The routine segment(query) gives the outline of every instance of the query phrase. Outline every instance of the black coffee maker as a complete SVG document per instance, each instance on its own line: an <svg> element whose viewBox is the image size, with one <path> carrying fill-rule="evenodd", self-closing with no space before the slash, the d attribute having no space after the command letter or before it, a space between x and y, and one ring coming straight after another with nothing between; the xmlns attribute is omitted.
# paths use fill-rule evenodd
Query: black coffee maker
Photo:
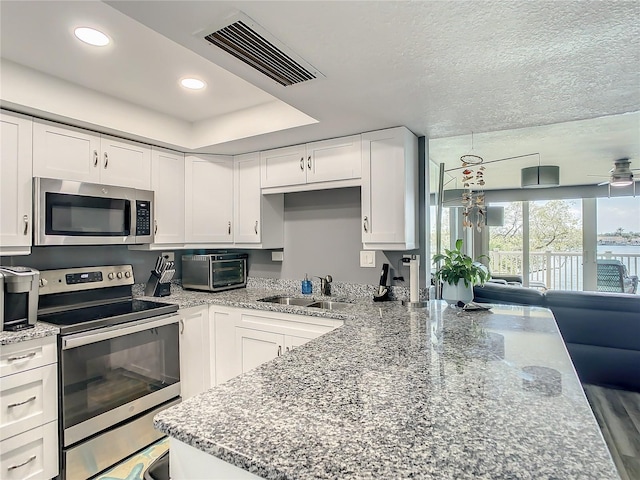
<svg viewBox="0 0 640 480"><path fill-rule="evenodd" d="M30 267L10 266L0 267L0 325L4 331L18 331L34 327L37 319L39 287L39 271Z"/></svg>

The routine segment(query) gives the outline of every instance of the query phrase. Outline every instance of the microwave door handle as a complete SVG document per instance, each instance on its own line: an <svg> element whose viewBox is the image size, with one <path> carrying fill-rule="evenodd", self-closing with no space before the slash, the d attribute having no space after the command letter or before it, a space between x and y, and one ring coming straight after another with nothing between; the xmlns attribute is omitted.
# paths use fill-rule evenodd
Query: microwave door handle
<svg viewBox="0 0 640 480"><path fill-rule="evenodd" d="M168 315L141 320L137 322L131 323L124 327L120 324L100 329L92 333L85 332L64 337L62 341L62 349L66 350L78 347L135 333L142 331L167 325L174 323L178 323L179 318L176 312Z"/></svg>

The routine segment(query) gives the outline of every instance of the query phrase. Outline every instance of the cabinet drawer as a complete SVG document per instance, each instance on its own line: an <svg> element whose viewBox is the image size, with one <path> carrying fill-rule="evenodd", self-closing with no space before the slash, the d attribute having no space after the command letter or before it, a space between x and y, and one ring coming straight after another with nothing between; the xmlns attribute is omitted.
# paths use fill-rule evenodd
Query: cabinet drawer
<svg viewBox="0 0 640 480"><path fill-rule="evenodd" d="M5 439L31 429L38 426L55 420L57 416L57 367L55 363L43 367L4 377L0 384L0 439Z"/></svg>
<svg viewBox="0 0 640 480"><path fill-rule="evenodd" d="M0 477L4 480L25 480L29 479L38 480L54 478L58 474L57 431L57 423L55 421L33 429L0 442Z"/></svg>
<svg viewBox="0 0 640 480"><path fill-rule="evenodd" d="M0 350L0 377L13 374L18 373L45 365L57 362L56 343L56 336L50 336L7 345L3 345Z"/></svg>

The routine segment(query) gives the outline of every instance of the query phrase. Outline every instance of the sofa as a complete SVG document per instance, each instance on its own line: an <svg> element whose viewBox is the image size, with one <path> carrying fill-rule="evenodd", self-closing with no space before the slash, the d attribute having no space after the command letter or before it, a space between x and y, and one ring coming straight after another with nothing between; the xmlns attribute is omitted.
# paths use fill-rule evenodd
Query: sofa
<svg viewBox="0 0 640 480"><path fill-rule="evenodd" d="M548 308L552 311L558 326L581 382L640 392L640 295L610 293L551 290L543 292L533 289L495 283L487 283L484 286L474 286L474 301L481 303L494 303L528 305Z"/></svg>

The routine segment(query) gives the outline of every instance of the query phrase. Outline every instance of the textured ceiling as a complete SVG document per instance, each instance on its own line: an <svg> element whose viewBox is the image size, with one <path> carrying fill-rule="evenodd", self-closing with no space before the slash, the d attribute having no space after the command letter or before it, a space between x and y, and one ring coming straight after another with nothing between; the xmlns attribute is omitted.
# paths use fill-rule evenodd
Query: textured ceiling
<svg viewBox="0 0 640 480"><path fill-rule="evenodd" d="M618 125L623 132L589 126L592 134L575 134L585 128L578 121L640 111L640 1L535 1L315 2L110 1L94 10L139 40L140 45L123 44L123 57L96 76L82 71L82 65L63 48L58 49L56 36L18 46L18 38L37 37L45 24L49 28L59 19L45 8L26 7L34 2L6 2L2 2L2 55L29 66L194 123L248 103L276 97L319 121L315 124L213 145L208 151L220 153L239 153L399 125L432 139L431 159L452 165L470 148L470 132L475 132L475 148L481 148L484 133L517 130L487 136L488 156L495 158L543 152L542 162L562 162L566 171L591 170L606 173L614 159L628 155L639 168L638 116L624 116ZM241 10L326 76L322 79L286 88L279 86L193 34L215 25ZM220 98L185 99L174 91L163 76L191 65L210 78ZM553 133L553 126L538 131L535 127L568 123ZM566 178L568 182L585 183L574 175ZM233 89L246 84L248 95ZM71 10L83 10L77 3L71 2ZM44 2L62 8L63 2ZM14 21L21 10L29 13Z"/></svg>

